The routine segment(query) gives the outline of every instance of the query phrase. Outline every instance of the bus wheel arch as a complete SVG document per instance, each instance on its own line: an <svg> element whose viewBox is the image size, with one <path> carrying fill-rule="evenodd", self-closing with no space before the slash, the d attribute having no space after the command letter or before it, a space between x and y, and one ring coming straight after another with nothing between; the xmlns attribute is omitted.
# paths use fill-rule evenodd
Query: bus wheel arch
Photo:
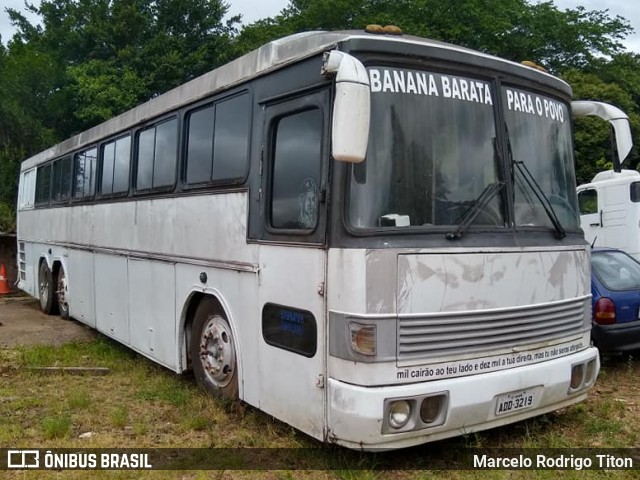
<svg viewBox="0 0 640 480"><path fill-rule="evenodd" d="M198 294L192 301L187 309L188 316L185 328L185 338L188 349L188 358L195 377L199 385L215 397L236 401L239 397L239 387L240 381L238 344L234 330L224 307L217 297L212 295Z"/></svg>
<svg viewBox="0 0 640 480"><path fill-rule="evenodd" d="M49 266L47 259L44 256L39 259L37 284L38 290L38 296L40 303L41 310L48 315L52 315L56 313L55 288L53 274L52 270Z"/></svg>

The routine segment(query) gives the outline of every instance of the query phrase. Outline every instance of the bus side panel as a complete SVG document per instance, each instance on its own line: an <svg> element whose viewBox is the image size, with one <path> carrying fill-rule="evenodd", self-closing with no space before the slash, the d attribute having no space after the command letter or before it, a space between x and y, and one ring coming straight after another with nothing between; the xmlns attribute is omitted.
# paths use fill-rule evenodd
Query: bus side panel
<svg viewBox="0 0 640 480"><path fill-rule="evenodd" d="M128 279L130 287L128 291L128 301L130 317L129 333L131 346L137 350L162 364L174 369L176 365L175 350L175 269L174 264L166 262L149 261L130 258L128 262Z"/></svg>
<svg viewBox="0 0 640 480"><path fill-rule="evenodd" d="M185 369L189 349L184 337L185 323L191 319L185 318L188 301L195 293L215 297L221 305L234 335L239 379L239 395L246 403L259 407L259 386L260 382L259 371L258 340L260 336L260 320L258 314L258 274L254 271L238 271L231 268L220 268L182 264L176 264L176 318L182 319L171 339L177 340L175 357L181 361L181 370Z"/></svg>
<svg viewBox="0 0 640 480"><path fill-rule="evenodd" d="M325 430L325 401L324 378L326 374L325 353L326 338L324 288L326 264L326 251L316 248L302 248L291 246L272 246L262 245L260 252L260 309L257 314L262 318L261 338L259 354L260 386L261 394L260 409L318 439L323 439ZM315 351L296 352L297 341L311 335L316 335ZM279 309L279 315L269 320L265 311L265 305L272 305ZM302 321L295 315L303 310L313 316Z"/></svg>
<svg viewBox="0 0 640 480"><path fill-rule="evenodd" d="M25 264L25 280L20 280L19 287L21 289L30 295L36 297L38 296L37 283L38 259L35 255L35 248L33 243L28 242L24 242ZM17 242L22 242L19 238Z"/></svg>
<svg viewBox="0 0 640 480"><path fill-rule="evenodd" d="M69 310L70 316L83 323L95 328L96 326L95 311L94 284L94 252L70 249L66 272L67 276L70 295L69 296Z"/></svg>
<svg viewBox="0 0 640 480"><path fill-rule="evenodd" d="M101 254L97 253L95 257L95 287L96 319L96 328L107 335L129 345L129 319L126 299L128 295L127 260L125 256Z"/></svg>

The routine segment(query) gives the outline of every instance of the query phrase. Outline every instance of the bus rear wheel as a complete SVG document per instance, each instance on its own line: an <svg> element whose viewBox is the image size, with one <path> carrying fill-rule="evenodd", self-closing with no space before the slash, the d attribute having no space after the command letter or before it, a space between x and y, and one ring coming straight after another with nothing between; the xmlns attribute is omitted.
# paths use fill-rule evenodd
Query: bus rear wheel
<svg viewBox="0 0 640 480"><path fill-rule="evenodd" d="M38 290L40 305L43 312L49 315L55 314L55 308L56 304L54 300L53 281L53 277L52 272L44 259L40 264L38 274Z"/></svg>
<svg viewBox="0 0 640 480"><path fill-rule="evenodd" d="M194 374L199 385L216 397L231 400L238 400L238 382L236 352L234 338L228 321L223 317L217 304L212 299L203 299L197 307L194 317L191 339L190 352Z"/></svg>
<svg viewBox="0 0 640 480"><path fill-rule="evenodd" d="M65 319L69 319L69 302L68 283L65 272L64 268L60 266L57 274L56 283L56 297L57 305L61 318Z"/></svg>

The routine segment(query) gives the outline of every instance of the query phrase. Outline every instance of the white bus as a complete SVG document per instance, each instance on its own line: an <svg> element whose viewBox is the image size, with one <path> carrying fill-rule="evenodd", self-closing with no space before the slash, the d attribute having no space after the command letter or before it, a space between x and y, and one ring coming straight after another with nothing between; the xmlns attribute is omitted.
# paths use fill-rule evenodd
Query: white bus
<svg viewBox="0 0 640 480"><path fill-rule="evenodd" d="M177 373L192 369L199 383L214 394L244 401L318 439L360 449L404 447L512 423L584 400L599 371L599 354L590 345L591 310L588 245L579 229L569 85L545 72L463 48L415 37L361 32L310 32L282 38L22 162L18 219L19 288L40 299L43 310L79 320Z"/></svg>

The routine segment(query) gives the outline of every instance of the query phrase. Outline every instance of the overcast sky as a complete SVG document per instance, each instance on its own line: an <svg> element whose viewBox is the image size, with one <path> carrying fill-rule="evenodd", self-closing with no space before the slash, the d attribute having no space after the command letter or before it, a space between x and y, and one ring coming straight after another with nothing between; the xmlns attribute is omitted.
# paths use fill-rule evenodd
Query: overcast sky
<svg viewBox="0 0 640 480"><path fill-rule="evenodd" d="M609 10L611 16L619 15L627 19L636 31L624 41L627 49L640 53L640 1L636 0L553 0L560 9L572 8L578 5L582 5L588 10ZM230 7L230 15L241 14L243 18L243 23L250 23L256 20L277 15L282 9L288 5L288 0L228 0ZM4 43L8 42L14 31L10 23L5 7L24 9L24 0L3 0L0 4L0 34ZM40 0L30 0L31 3L38 4Z"/></svg>

